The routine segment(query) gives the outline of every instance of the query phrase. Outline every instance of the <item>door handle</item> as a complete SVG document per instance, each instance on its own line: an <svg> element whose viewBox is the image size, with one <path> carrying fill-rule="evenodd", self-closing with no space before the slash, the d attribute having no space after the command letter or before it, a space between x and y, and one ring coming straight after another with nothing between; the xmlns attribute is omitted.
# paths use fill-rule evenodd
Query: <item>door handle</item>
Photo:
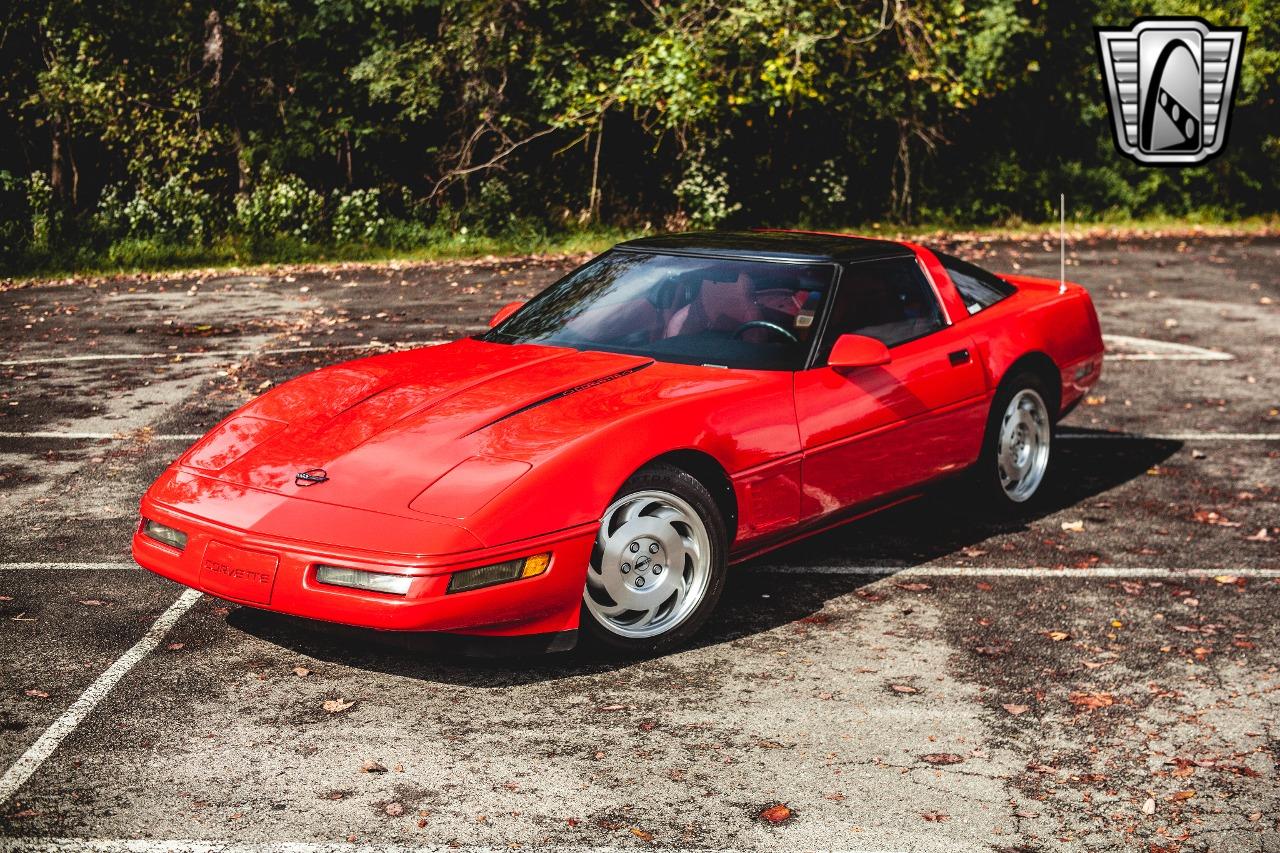
<svg viewBox="0 0 1280 853"><path fill-rule="evenodd" d="M948 356L949 361L952 366L958 366L969 363L971 358L969 349L965 348L949 353Z"/></svg>

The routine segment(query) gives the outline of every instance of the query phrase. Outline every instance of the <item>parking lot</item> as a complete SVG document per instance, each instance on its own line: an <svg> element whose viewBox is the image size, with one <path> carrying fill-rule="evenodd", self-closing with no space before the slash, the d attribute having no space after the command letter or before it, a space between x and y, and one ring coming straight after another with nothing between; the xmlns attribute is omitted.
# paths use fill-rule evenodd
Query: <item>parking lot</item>
<svg viewBox="0 0 1280 853"><path fill-rule="evenodd" d="M1280 238L1206 237L1072 240L1067 275L1091 289L1111 351L1100 385L1062 425L1047 508L1005 520L974 514L951 488L736 567L718 611L696 646L651 660L618 663L585 650L533 659L465 660L365 633L327 631L194 594L131 563L128 546L141 492L193 439L251 396L313 368L363 354L448 340L482 329L496 306L531 295L580 259L534 259L169 276L30 286L0 291L0 809L0 850L313 851L371 849L696 849L902 851L1280 851ZM1057 276L1057 242L944 243L992 269Z"/></svg>

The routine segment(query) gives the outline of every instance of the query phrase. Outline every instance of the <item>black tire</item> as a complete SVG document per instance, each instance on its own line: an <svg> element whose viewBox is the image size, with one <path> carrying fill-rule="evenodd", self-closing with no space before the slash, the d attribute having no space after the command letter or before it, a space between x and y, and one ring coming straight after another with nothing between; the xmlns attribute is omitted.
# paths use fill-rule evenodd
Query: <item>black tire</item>
<svg viewBox="0 0 1280 853"><path fill-rule="evenodd" d="M696 603L690 602L688 612L669 628L654 636L634 637L621 635L588 606L587 596L592 594L589 577L580 616L581 634L591 647L627 656L643 656L652 655L684 644L702 628L718 602L724 587L726 576L727 534L723 516L707 488L698 480L685 471L669 464L658 463L637 471L620 488L609 507L613 508L630 496L658 492L675 496L693 509L705 532L710 552L706 582ZM598 544L587 571L600 576L601 550Z"/></svg>
<svg viewBox="0 0 1280 853"><path fill-rule="evenodd" d="M984 506L1008 513L1022 513L1037 507L1044 499L1046 488L1053 471L1053 443L1056 414L1052 409L1055 397L1042 377L1032 371L1020 370L1002 381L993 399L985 430L981 453L971 478L980 503ZM1001 432L1010 404L1026 392L1033 393L1044 408L1047 432L1046 453L1043 470L1029 494L1021 495L1011 491L1002 478L1000 462Z"/></svg>

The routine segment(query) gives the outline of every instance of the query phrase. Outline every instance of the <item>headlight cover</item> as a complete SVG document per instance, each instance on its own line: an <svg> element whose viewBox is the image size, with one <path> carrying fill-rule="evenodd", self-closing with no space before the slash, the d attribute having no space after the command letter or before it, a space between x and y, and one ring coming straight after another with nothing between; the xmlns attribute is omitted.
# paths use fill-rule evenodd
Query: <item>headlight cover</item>
<svg viewBox="0 0 1280 853"><path fill-rule="evenodd" d="M186 533L144 517L142 525L142 533L152 539L180 551L184 550L188 541L188 537Z"/></svg>
<svg viewBox="0 0 1280 853"><path fill-rule="evenodd" d="M316 565L316 578L319 583L330 585L403 596L407 595L413 578L406 576L373 572L329 565Z"/></svg>

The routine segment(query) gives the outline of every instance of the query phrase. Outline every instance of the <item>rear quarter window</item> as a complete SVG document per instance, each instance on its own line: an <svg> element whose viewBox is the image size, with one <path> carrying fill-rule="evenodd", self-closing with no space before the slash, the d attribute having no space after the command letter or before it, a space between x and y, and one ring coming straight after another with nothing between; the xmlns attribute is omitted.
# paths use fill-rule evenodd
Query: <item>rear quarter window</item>
<svg viewBox="0 0 1280 853"><path fill-rule="evenodd" d="M1016 288L993 274L974 265L953 256L939 252L934 253L944 267L963 300L970 315L976 314L982 310L993 305L1016 292Z"/></svg>

